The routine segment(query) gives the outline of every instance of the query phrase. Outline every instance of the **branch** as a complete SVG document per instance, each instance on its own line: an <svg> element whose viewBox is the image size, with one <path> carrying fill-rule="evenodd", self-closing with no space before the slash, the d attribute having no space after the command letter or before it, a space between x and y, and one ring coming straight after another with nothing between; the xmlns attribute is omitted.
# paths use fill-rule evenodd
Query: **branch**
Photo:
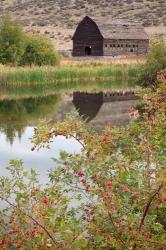
<svg viewBox="0 0 166 250"><path fill-rule="evenodd" d="M0 196L0 199L5 201L7 203L14 208L18 210L22 213L29 217L31 220L35 222L38 226L42 228L48 236L57 247L57 243L54 238L47 229L47 227L46 229L44 225L43 225L30 215L17 206L11 203L11 202L4 198Z"/></svg>
<svg viewBox="0 0 166 250"><path fill-rule="evenodd" d="M141 230L141 229L144 223L145 219L146 216L148 212L152 202L153 202L154 199L157 194L159 193L163 186L163 184L161 184L158 188L152 195L149 199L148 203L147 204L143 213L142 218L140 222L139 229L140 232Z"/></svg>
<svg viewBox="0 0 166 250"><path fill-rule="evenodd" d="M144 224L145 219L147 215L152 202L153 202L153 201L157 194L159 194L159 193L163 186L163 184L161 184L154 192L149 199L149 200L144 210L139 226L139 232L141 231L142 227ZM137 246L137 245L138 244L134 243L132 250L135 250Z"/></svg>
<svg viewBox="0 0 166 250"><path fill-rule="evenodd" d="M114 234L116 239L120 241L121 243L125 248L125 249L129 249L128 250L130 249L126 246L126 244L120 236L115 224L112 217L110 213L108 213L112 224L114 228L114 232L116 232Z"/></svg>
<svg viewBox="0 0 166 250"><path fill-rule="evenodd" d="M78 139L76 136L70 134L69 136L73 138L85 149L85 145L79 140Z"/></svg>
<svg viewBox="0 0 166 250"><path fill-rule="evenodd" d="M126 248L123 248L129 250L129 249L126 245L126 244L121 237L115 224L112 216L110 212L108 210L108 215L110 219L113 226L114 234L115 239L118 241L120 241L123 246L124 247ZM108 204L106 203L105 204L108 208ZM106 191L106 189L104 188L105 193Z"/></svg>

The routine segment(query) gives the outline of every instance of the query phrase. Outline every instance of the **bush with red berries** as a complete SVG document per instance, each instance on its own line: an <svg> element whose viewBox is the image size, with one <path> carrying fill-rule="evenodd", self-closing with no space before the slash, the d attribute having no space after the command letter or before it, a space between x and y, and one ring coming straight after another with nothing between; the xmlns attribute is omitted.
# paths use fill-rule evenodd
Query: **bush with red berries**
<svg viewBox="0 0 166 250"><path fill-rule="evenodd" d="M44 186L38 182L38 177L35 171L28 172L24 170L22 161L11 161L8 169L11 174L10 177L0 177L0 197L3 207L0 213L0 249L76 249L118 249L129 249L133 250L140 249L158 250L165 249L166 243L166 236L165 232L166 226L165 214L166 210L166 173L165 169L166 155L165 143L166 139L165 126L165 105L166 82L162 82L155 90L150 90L143 96L144 108L142 112L130 108L131 123L126 128L114 128L109 124L100 135L93 131L75 114L69 114L64 122L58 122L51 128L44 125L36 129L33 139L33 150L49 146L56 136L61 135L74 138L80 143L83 151L79 154L69 154L62 151L59 159L54 159L56 168L49 171L49 183Z"/></svg>

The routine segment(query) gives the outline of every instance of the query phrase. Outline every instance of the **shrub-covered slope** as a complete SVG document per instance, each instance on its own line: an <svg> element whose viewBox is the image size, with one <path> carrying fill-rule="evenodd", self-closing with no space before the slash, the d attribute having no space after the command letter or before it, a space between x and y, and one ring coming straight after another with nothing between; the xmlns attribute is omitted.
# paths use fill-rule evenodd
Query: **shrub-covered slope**
<svg viewBox="0 0 166 250"><path fill-rule="evenodd" d="M136 20L142 23L143 25L148 27L166 25L166 4L165 0L96 0L30 0L1 0L0 9L0 14L9 13L21 19L24 25L29 27L35 29L37 28L38 32L42 32L47 34L51 38L59 44L62 49L70 42L70 38L76 25L81 18L86 15L91 15L97 17L97 18L110 17L110 19L120 18L124 18L132 20Z"/></svg>

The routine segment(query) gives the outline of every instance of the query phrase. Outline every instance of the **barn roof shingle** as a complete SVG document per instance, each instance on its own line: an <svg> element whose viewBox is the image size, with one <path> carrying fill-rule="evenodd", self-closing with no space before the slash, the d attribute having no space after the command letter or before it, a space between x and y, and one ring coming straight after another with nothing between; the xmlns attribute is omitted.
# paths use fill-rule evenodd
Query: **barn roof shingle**
<svg viewBox="0 0 166 250"><path fill-rule="evenodd" d="M132 22L132 23L128 21L123 19L119 20L115 20L113 21L108 18L106 19L108 20L103 19L97 20L96 18L92 18L88 17L89 18L96 23L104 39L114 39L119 40L124 39L131 40L129 39L147 40L149 39L147 34L145 31L143 26L136 22Z"/></svg>

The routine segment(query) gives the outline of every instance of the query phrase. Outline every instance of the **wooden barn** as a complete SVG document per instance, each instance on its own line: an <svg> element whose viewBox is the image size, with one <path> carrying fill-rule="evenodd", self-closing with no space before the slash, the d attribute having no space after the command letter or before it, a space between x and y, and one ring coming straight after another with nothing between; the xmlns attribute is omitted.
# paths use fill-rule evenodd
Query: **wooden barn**
<svg viewBox="0 0 166 250"><path fill-rule="evenodd" d="M109 20L105 21L98 21L87 16L78 24L78 25L72 39L73 41L73 56L77 57L82 56L107 56L130 55L139 55L147 53L149 44L149 39L147 34L142 26L137 23L129 23L126 21L118 20L113 22L109 22Z"/></svg>

